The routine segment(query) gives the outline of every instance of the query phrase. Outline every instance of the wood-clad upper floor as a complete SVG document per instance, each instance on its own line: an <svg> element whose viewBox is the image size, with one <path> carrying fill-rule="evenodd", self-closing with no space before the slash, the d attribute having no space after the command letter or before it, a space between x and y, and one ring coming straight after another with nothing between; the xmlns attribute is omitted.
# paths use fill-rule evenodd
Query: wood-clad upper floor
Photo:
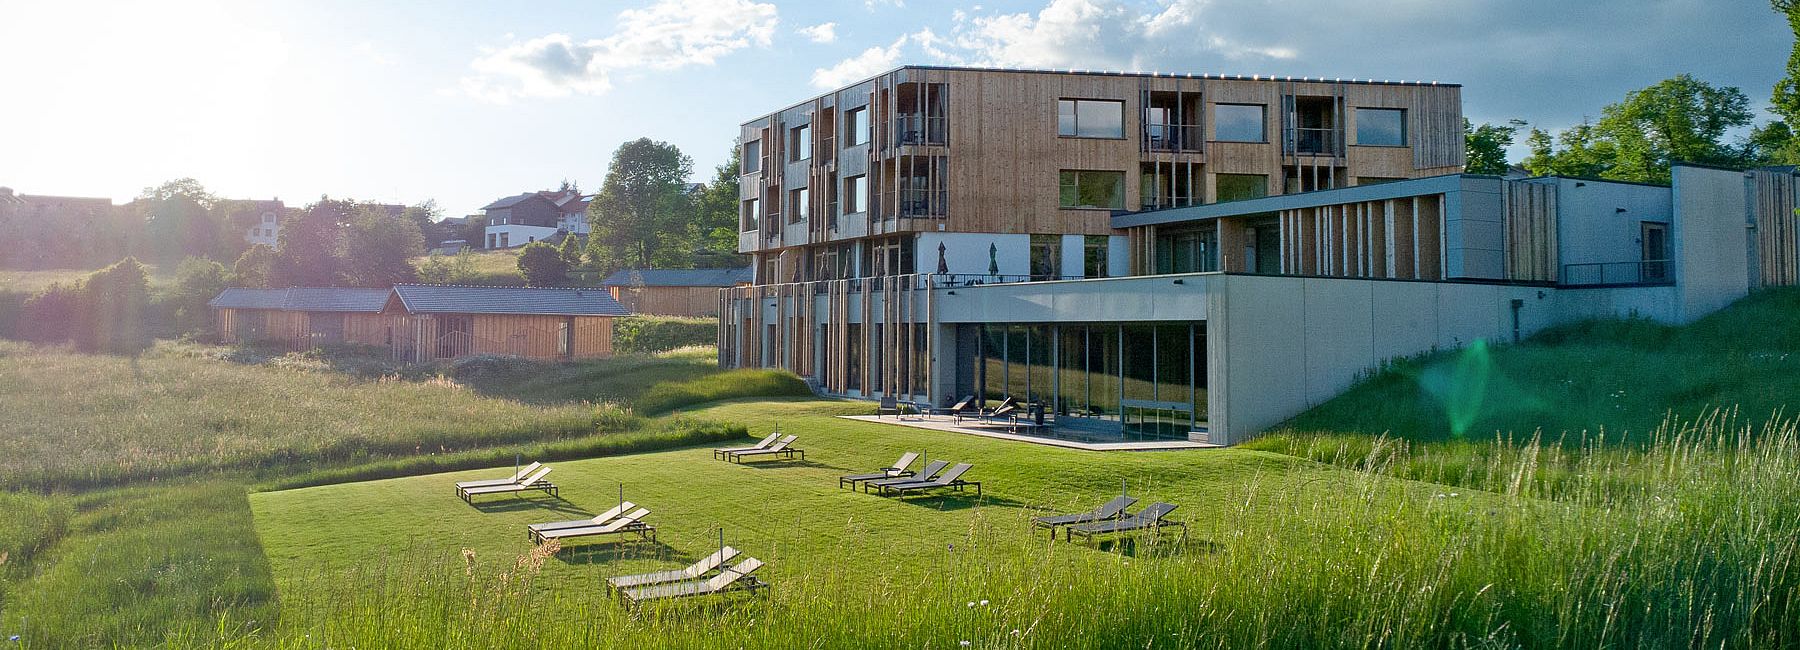
<svg viewBox="0 0 1800 650"><path fill-rule="evenodd" d="M740 251L755 252L904 232L928 231L1108 235L1113 212L1179 206L1460 172L1464 159L1459 85L1186 75L1022 71L906 66L750 121L741 126L744 151L740 193Z"/></svg>

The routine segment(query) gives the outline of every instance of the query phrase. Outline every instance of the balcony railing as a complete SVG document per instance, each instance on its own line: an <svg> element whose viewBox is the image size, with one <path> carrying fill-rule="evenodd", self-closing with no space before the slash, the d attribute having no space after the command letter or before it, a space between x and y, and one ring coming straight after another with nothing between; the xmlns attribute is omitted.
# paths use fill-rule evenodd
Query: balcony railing
<svg viewBox="0 0 1800 650"><path fill-rule="evenodd" d="M1202 131L1200 125L1164 124L1147 124L1145 128L1144 143L1146 150L1164 152L1201 152L1203 139Z"/></svg>
<svg viewBox="0 0 1800 650"><path fill-rule="evenodd" d="M1291 128L1289 135L1290 152L1305 155L1319 155L1342 156L1343 133L1340 129L1330 128Z"/></svg>
<svg viewBox="0 0 1800 650"><path fill-rule="evenodd" d="M894 119L895 141L901 145L947 145L947 118L939 116L931 116L915 114L902 114Z"/></svg>
<svg viewBox="0 0 1800 650"><path fill-rule="evenodd" d="M1146 210L1160 209L1198 205L1200 201L1197 197L1187 196L1157 195L1147 195L1142 198L1141 209Z"/></svg>
<svg viewBox="0 0 1800 650"><path fill-rule="evenodd" d="M947 190L903 189L898 191L899 203L897 207L897 216L911 218L939 218L947 215Z"/></svg>
<svg viewBox="0 0 1800 650"><path fill-rule="evenodd" d="M1648 260L1631 262L1565 264L1562 269L1561 284L1567 286L1646 285L1672 284L1674 280L1670 260Z"/></svg>

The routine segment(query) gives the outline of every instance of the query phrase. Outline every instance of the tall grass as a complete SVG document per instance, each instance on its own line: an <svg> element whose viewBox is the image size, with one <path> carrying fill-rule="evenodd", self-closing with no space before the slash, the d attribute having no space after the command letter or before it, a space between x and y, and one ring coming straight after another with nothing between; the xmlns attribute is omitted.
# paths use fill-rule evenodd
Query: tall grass
<svg viewBox="0 0 1800 650"><path fill-rule="evenodd" d="M728 399L747 397L795 397L812 395L811 387L791 372L779 370L740 368L683 381L661 383L649 388L634 401L637 411L647 414L658 414L685 407Z"/></svg>
<svg viewBox="0 0 1800 650"><path fill-rule="evenodd" d="M1102 552L1058 542L1020 544L1022 516L990 506L914 580L845 581L841 566L796 560L829 548L778 548L765 572L773 585L766 598L656 605L629 611L598 590L545 590L532 582L528 559L491 558L469 563L461 555L407 548L388 563L314 577L303 604L291 599L281 628L249 640L266 647L961 647L1336 647L1792 647L1800 638L1800 438L1792 421L1769 424L1757 431L1714 419L1671 432L1626 461L1610 455L1584 462L1555 501L1533 500L1525 478L1506 495L1453 489L1415 499L1390 477L1392 453L1354 471L1327 474L1301 493L1252 485L1245 497L1200 504L1217 524L1199 527L1193 539L1147 538ZM1493 462L1493 476L1532 476L1538 458L1524 454ZM884 566L889 558L855 557L860 564Z"/></svg>

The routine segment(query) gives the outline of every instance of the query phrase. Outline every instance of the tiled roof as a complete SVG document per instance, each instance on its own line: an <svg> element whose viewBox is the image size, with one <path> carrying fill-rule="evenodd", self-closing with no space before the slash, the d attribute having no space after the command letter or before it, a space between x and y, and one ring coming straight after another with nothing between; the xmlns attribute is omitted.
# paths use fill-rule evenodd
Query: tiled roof
<svg viewBox="0 0 1800 650"><path fill-rule="evenodd" d="M311 288L263 289L229 288L207 303L215 308L252 309L317 312L367 312L372 313L382 311L390 291L383 289L349 288Z"/></svg>
<svg viewBox="0 0 1800 650"><path fill-rule="evenodd" d="M481 208L483 210L489 210L509 208L533 197L539 194L532 192L522 194L506 197L495 201Z"/></svg>
<svg viewBox="0 0 1800 650"><path fill-rule="evenodd" d="M751 267L737 268L685 269L625 269L613 273L602 282L602 286L663 286L686 287L728 287L751 282L753 275Z"/></svg>
<svg viewBox="0 0 1800 650"><path fill-rule="evenodd" d="M393 290L407 311L413 313L459 313L588 316L629 316L630 311L613 299L607 290L595 288L540 288L428 285L396 285Z"/></svg>

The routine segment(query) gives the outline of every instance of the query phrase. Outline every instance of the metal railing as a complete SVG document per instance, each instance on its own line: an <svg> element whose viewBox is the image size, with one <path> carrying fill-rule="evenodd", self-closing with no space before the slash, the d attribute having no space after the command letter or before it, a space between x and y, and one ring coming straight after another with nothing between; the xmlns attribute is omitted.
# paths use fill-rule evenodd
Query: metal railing
<svg viewBox="0 0 1800 650"><path fill-rule="evenodd" d="M1567 286L1642 285L1673 284L1672 263L1668 260L1645 260L1647 261L1563 264L1560 284Z"/></svg>
<svg viewBox="0 0 1800 650"><path fill-rule="evenodd" d="M899 145L947 145L947 117L915 114L902 114L894 118L895 140Z"/></svg>
<svg viewBox="0 0 1800 650"><path fill-rule="evenodd" d="M1312 155L1323 155L1342 156L1343 133L1341 129L1331 128L1304 128L1296 127L1289 129L1288 137L1289 153Z"/></svg>
<svg viewBox="0 0 1800 650"><path fill-rule="evenodd" d="M1201 127L1197 125L1169 124L1147 124L1144 128L1144 145L1147 151L1180 152L1196 152L1202 150L1203 138Z"/></svg>
<svg viewBox="0 0 1800 650"><path fill-rule="evenodd" d="M1200 201L1197 197L1189 196L1178 196L1166 194L1146 195L1141 199L1141 209L1148 210L1198 205Z"/></svg>

